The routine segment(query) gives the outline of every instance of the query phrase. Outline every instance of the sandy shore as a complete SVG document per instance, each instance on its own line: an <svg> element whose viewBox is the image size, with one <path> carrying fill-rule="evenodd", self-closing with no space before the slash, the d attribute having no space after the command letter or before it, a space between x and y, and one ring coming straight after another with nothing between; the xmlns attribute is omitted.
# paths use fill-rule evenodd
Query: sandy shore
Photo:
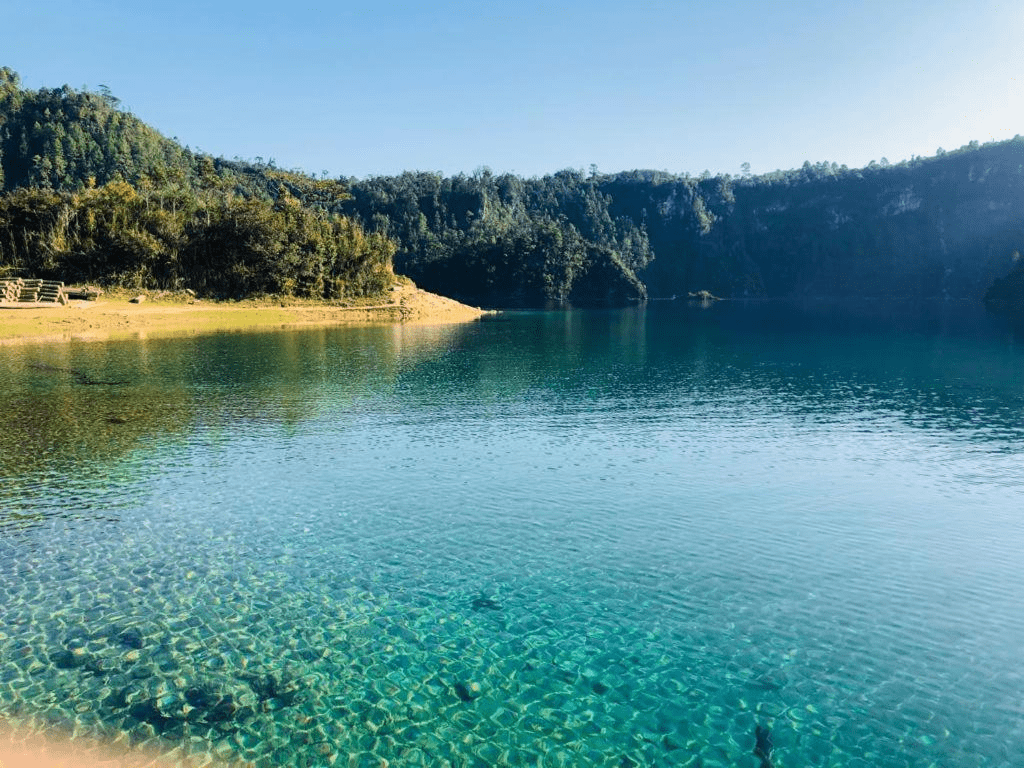
<svg viewBox="0 0 1024 768"><path fill-rule="evenodd" d="M345 306L319 302L246 300L234 302L193 301L182 294L159 296L151 293L141 304L130 303L128 295L103 295L96 301L73 301L66 305L14 305L0 303L0 345L46 341L89 340L201 334L232 330L288 328L313 325L380 324L402 323L431 324L457 323L477 320L488 312L424 291L405 281L395 286L382 301Z"/></svg>
<svg viewBox="0 0 1024 768"><path fill-rule="evenodd" d="M3 730L0 734L0 767L5 768L169 768L186 764L176 759L182 757L180 748L162 756L148 750L131 750L126 745L110 746L62 737L19 736ZM215 761L205 763L209 768L230 767Z"/></svg>

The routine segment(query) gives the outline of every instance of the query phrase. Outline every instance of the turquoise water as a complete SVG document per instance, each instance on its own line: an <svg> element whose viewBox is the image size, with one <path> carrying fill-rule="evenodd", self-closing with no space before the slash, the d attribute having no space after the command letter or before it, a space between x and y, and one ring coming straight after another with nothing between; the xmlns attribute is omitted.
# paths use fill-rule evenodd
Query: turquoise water
<svg viewBox="0 0 1024 768"><path fill-rule="evenodd" d="M259 766L756 766L755 727L770 729L775 766L1024 766L1024 460L1024 342L982 312L967 306L721 304L707 309L656 302L630 310L516 313L467 326L330 329L0 349L5 424L0 434L0 715L22 727L161 748L186 765L239 758Z"/></svg>

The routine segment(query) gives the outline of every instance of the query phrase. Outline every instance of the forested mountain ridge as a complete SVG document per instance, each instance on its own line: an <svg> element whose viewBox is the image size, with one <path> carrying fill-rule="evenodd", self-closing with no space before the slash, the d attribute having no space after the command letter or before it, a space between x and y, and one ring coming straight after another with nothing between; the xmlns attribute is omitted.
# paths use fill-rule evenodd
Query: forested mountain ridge
<svg viewBox="0 0 1024 768"><path fill-rule="evenodd" d="M22 275L143 289L189 289L216 297L276 294L328 299L377 295L393 282L392 258L395 246L383 235L367 233L354 221L329 210L347 195L341 183L262 165L233 163L188 151L117 107L117 100L107 92L96 94L67 88L25 91L13 70L0 67L0 191L6 191L0 199L0 276Z"/></svg>
<svg viewBox="0 0 1024 768"><path fill-rule="evenodd" d="M135 184L145 177L158 180L168 172L184 173L192 164L190 155L176 143L163 137L133 116L117 109L118 100L105 90L102 94L75 91L66 85L59 89L23 90L17 74L6 67L0 70L0 188L32 187L59 190L72 188L90 177L102 184L115 178Z"/></svg>
<svg viewBox="0 0 1024 768"><path fill-rule="evenodd" d="M704 288L723 296L804 296L981 297L995 278L1009 271L1012 253L1024 243L1024 137L983 146L974 143L956 151L894 165L876 164L855 171L824 163L758 177L731 179L724 177L696 180L619 174L601 186L614 198L613 213L642 219L656 257L640 275L654 296Z"/></svg>
<svg viewBox="0 0 1024 768"><path fill-rule="evenodd" d="M385 230L399 243L396 265L430 290L454 289L471 297L485 297L493 291L474 271L481 260L493 266L505 264L500 256L483 254L471 233L504 232L528 220L557 223L610 250L625 274L638 279L655 298L706 290L723 297L946 297L981 298L988 286L1010 269L1012 252L1024 249L1024 137L983 146L973 143L958 150L892 165L885 161L854 170L826 162L762 176L697 178L652 171L635 171L604 175L570 170L533 180L484 172L450 178L424 173L348 181L352 199L340 205L367 225Z"/></svg>
<svg viewBox="0 0 1024 768"><path fill-rule="evenodd" d="M349 180L350 199L340 203L339 209L361 220L367 227L384 232L398 244L395 268L429 290L492 306L535 304L548 300L587 303L614 303L646 298L646 289L636 275L653 258L643 228L626 216L611 216L611 199L576 171L564 171L538 179L525 179L511 174L495 175L485 169L468 176L443 177L433 173L405 173L395 177L375 177L363 181Z"/></svg>
<svg viewBox="0 0 1024 768"><path fill-rule="evenodd" d="M885 159L862 169L807 163L800 169L757 176L688 176L648 170L607 174L570 170L530 179L485 170L453 176L421 172L337 181L279 169L270 164L214 158L185 149L121 110L114 96L63 89L22 90L14 72L0 69L0 188L8 192L0 206L0 269L40 269L52 275L146 285L188 285L224 295L264 291L326 296L380 289L392 264L428 290L487 306L539 305L548 301L615 303L706 290L723 297L981 297L994 281L1010 272L1012 252L1024 250L1024 138L960 149L890 165ZM100 199L131 213L133 223L118 235L81 232L55 223L83 218L59 205L94 206ZM336 253L355 246L372 270L345 274Z"/></svg>

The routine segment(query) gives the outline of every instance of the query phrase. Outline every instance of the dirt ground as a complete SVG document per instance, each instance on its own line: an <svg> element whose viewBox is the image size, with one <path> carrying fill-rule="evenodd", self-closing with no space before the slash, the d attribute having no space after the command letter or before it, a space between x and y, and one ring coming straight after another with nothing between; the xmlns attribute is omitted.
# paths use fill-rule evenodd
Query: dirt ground
<svg viewBox="0 0 1024 768"><path fill-rule="evenodd" d="M217 302L195 299L184 293L150 293L139 303L132 303L130 294L104 294L94 301L74 300L67 305L19 304L0 304L0 345L28 342L74 340L101 340L123 338L201 334L230 330L284 328L314 325L378 324L442 324L474 321L489 313L422 290L405 280L390 290L383 301L372 303L352 302L348 305L324 302L253 300Z"/></svg>

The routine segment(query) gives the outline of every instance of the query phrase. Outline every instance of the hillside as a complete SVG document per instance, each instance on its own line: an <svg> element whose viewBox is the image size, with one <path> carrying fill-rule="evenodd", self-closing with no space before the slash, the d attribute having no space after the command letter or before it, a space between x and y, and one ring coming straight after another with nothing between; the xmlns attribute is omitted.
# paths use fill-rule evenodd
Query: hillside
<svg viewBox="0 0 1024 768"><path fill-rule="evenodd" d="M607 174L569 170L531 179L483 170L451 177L421 172L347 180L317 179L295 171L192 153L120 109L114 96L61 89L23 90L11 69L0 70L0 186L9 193L0 204L0 270L37 270L55 276L155 287L191 287L213 293L289 292L312 296L377 290L390 264L426 289L484 306L538 306L548 302L619 303L706 290L723 297L949 297L977 299L1012 267L1011 254L1024 248L1024 138L981 146L976 144L892 165L885 161L854 170L824 162L760 176L686 176L646 170ZM373 255L375 278L345 272L336 254L362 247ZM66 222L119 220L133 222L125 231L84 234ZM98 217L89 213L99 200L121 212Z"/></svg>
<svg viewBox="0 0 1024 768"><path fill-rule="evenodd" d="M393 244L383 235L366 233L357 222L328 210L347 195L341 183L265 166L229 162L190 152L118 108L113 96L68 89L22 90L16 73L0 68L0 182L5 193L0 199L0 276L24 275L137 289L191 290L206 296L233 298L269 294L328 299L380 295L393 281Z"/></svg>
<svg viewBox="0 0 1024 768"><path fill-rule="evenodd" d="M980 299L994 280L1009 271L1012 253L1024 246L1024 137L1010 141L982 146L975 144L930 158L851 170L824 163L758 177L687 177L643 170L601 176L568 170L534 180L480 173L446 179L427 173L349 181L352 198L341 206L369 226L382 228L399 243L395 266L431 290L453 289L470 299L486 302L499 275L511 287L504 251L487 257L473 241L533 216L556 222L604 248L656 298L703 290L725 297L951 297ZM492 269L489 279L480 264Z"/></svg>
<svg viewBox="0 0 1024 768"><path fill-rule="evenodd" d="M1012 253L1024 242L1024 137L1010 141L983 146L975 144L931 158L851 170L824 163L794 171L747 179L647 180L624 174L610 179L604 188L615 199L615 212L644 219L655 259L640 275L654 296L705 288L720 296L787 296L954 297L980 299L994 279L1009 271Z"/></svg>

